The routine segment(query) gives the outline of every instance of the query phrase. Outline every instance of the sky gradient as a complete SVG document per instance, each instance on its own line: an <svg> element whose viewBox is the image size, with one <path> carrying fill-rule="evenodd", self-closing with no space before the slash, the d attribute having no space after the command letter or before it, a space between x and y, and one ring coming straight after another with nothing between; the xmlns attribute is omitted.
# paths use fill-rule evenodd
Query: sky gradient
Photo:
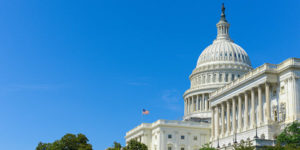
<svg viewBox="0 0 300 150"><path fill-rule="evenodd" d="M254 68L265 63L279 63L290 57L300 57L300 21L299 17L300 1L296 0L283 1L277 0L250 0L246 1L236 0L211 1L189 0L154 0L150 1L138 0L36 0L1 0L0 5L0 140L0 149L11 150L33 150L39 142L52 142L67 133L83 133L88 137L95 150L102 150L112 145L114 141L125 143L124 137L126 132L142 122L152 122L158 119L180 120L183 115L183 101L182 96L185 90L189 88L189 82L188 77L196 65L197 60L203 49L213 42L216 36L216 24L220 17L221 2L225 2L227 20L231 24L230 31L231 38L247 52ZM141 112L143 108L150 110L150 115L142 117Z"/></svg>

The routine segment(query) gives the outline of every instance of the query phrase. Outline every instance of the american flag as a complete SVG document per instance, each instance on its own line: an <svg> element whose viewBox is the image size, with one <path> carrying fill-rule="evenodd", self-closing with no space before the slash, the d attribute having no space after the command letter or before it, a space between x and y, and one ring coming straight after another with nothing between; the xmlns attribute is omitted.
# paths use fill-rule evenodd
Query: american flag
<svg viewBox="0 0 300 150"><path fill-rule="evenodd" d="M142 112L143 115L148 115L149 113L149 111L145 109L143 109Z"/></svg>

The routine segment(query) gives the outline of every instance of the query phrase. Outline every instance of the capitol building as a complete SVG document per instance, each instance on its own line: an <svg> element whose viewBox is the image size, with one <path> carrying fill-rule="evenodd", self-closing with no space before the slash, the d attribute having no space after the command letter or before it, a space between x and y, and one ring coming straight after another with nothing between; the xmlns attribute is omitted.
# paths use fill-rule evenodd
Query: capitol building
<svg viewBox="0 0 300 150"><path fill-rule="evenodd" d="M200 55L195 68L189 77L190 81L190 88L185 91L183 95L184 115L182 121L170 120L159 120L153 123L144 123L127 132L125 138L127 143L130 139L135 139L147 145L149 150L198 150L208 142L213 147L220 149L232 149L232 145L245 141L251 141L254 146L258 147L266 145L273 145L277 137L287 125L296 120L300 120L300 59L296 58L290 58L278 64L272 64L266 63L256 68L252 68L250 58L244 49L238 45L230 38L229 31L230 25L225 16L225 9L223 4L220 21L216 24L217 30L217 34L216 38Z"/></svg>

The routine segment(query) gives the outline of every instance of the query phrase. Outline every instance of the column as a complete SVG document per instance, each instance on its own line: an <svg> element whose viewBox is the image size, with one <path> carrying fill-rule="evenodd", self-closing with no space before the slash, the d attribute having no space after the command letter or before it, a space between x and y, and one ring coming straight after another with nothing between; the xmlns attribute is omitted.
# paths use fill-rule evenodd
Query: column
<svg viewBox="0 0 300 150"><path fill-rule="evenodd" d="M219 135L219 106L216 106L216 136L218 139Z"/></svg>
<svg viewBox="0 0 300 150"><path fill-rule="evenodd" d="M207 102L206 101L205 94L203 94L204 100L204 111L206 111L207 110L206 105Z"/></svg>
<svg viewBox="0 0 300 150"><path fill-rule="evenodd" d="M232 100L232 127L233 135L236 131L236 102L234 97Z"/></svg>
<svg viewBox="0 0 300 150"><path fill-rule="evenodd" d="M205 110L208 111L208 99L206 97L206 103L205 108L206 106Z"/></svg>
<svg viewBox="0 0 300 150"><path fill-rule="evenodd" d="M299 109L298 107L300 106L296 103L298 103L298 97L297 99L298 95L297 97L298 93L298 89L297 82L296 83L297 77L294 75L293 75L290 80L290 84L292 89L291 92L291 94L290 101L292 105L291 110L292 112L291 119L295 120L297 117L297 113ZM276 87L276 85L273 86Z"/></svg>
<svg viewBox="0 0 300 150"><path fill-rule="evenodd" d="M230 102L227 100L226 104L227 102L227 114L226 112L227 118L227 135L230 135Z"/></svg>
<svg viewBox="0 0 300 150"><path fill-rule="evenodd" d="M221 77L219 77L220 73L218 71L216 74L216 82L220 82L219 78Z"/></svg>
<svg viewBox="0 0 300 150"><path fill-rule="evenodd" d="M199 106L198 108L199 104L199 95L196 95L196 111L200 110L199 109Z"/></svg>
<svg viewBox="0 0 300 150"><path fill-rule="evenodd" d="M187 113L187 103L185 98L184 100L184 115L188 114Z"/></svg>
<svg viewBox="0 0 300 150"><path fill-rule="evenodd" d="M224 105L226 104L222 103L221 104L221 115L222 129L221 127L222 131L221 133L223 137L224 135L225 137L225 114L224 116L225 106Z"/></svg>
<svg viewBox="0 0 300 150"><path fill-rule="evenodd" d="M212 139L214 139L215 135L215 118L214 120L215 116L215 110L213 109L215 109L213 106L212 113L212 122L211 120L212 124Z"/></svg>
<svg viewBox="0 0 300 150"><path fill-rule="evenodd" d="M189 97L189 113L193 112L192 111L192 99L193 98Z"/></svg>
<svg viewBox="0 0 300 150"><path fill-rule="evenodd" d="M223 77L222 81L225 82L226 82L226 73L223 73L222 77Z"/></svg>
<svg viewBox="0 0 300 150"><path fill-rule="evenodd" d="M255 97L254 88L252 88L251 91L251 128L255 128L256 127L256 123L255 118L256 120L255 115Z"/></svg>
<svg viewBox="0 0 300 150"><path fill-rule="evenodd" d="M192 109L191 109L193 113L194 111L194 107L195 109L194 104L195 106L194 101L194 96L191 97L192 101Z"/></svg>
<svg viewBox="0 0 300 150"><path fill-rule="evenodd" d="M189 105L188 98L186 98L187 110L187 112L185 113L189 114Z"/></svg>
<svg viewBox="0 0 300 150"><path fill-rule="evenodd" d="M205 109L205 96L206 95L202 94L202 111L206 110Z"/></svg>
<svg viewBox="0 0 300 150"><path fill-rule="evenodd" d="M249 127L249 122L248 113L249 115L248 110L249 106L247 105L249 104L248 99L248 95L246 91L244 95L245 95L245 103L244 118L244 128L246 131Z"/></svg>
<svg viewBox="0 0 300 150"><path fill-rule="evenodd" d="M204 111L208 110L207 109L206 104L207 102L204 94Z"/></svg>
<svg viewBox="0 0 300 150"><path fill-rule="evenodd" d="M228 81L231 82L232 80L232 74L230 72L228 75Z"/></svg>
<svg viewBox="0 0 300 150"><path fill-rule="evenodd" d="M238 132L241 132L242 130L242 99L240 95L238 97Z"/></svg>
<svg viewBox="0 0 300 150"><path fill-rule="evenodd" d="M200 101L199 100L200 105L200 109L199 107L200 113L202 110L202 102L203 98L202 95L199 95Z"/></svg>
<svg viewBox="0 0 300 150"><path fill-rule="evenodd" d="M265 119L266 123L269 123L271 119L270 118L270 94L269 96L270 92L270 87L268 83L266 83L265 86L265 90L266 104L266 114Z"/></svg>
<svg viewBox="0 0 300 150"><path fill-rule="evenodd" d="M263 115L262 111L263 107L262 109L262 90L260 86L258 86L258 126L262 125L263 121L262 118L262 113Z"/></svg>
<svg viewBox="0 0 300 150"><path fill-rule="evenodd" d="M237 78L237 74L234 74L234 80L238 79Z"/></svg>

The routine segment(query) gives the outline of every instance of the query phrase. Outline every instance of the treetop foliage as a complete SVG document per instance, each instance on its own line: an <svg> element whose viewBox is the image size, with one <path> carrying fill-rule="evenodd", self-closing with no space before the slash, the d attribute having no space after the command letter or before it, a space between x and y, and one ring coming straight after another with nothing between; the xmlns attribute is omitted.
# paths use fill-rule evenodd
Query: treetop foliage
<svg viewBox="0 0 300 150"><path fill-rule="evenodd" d="M120 143L116 142L114 142L114 144L112 148L108 148L107 150L121 150L122 147Z"/></svg>
<svg viewBox="0 0 300 150"><path fill-rule="evenodd" d="M56 142L50 143L44 143L40 142L36 148L36 150L93 150L92 147L92 145L87 142L89 141L88 138L83 134L76 134L78 135L70 134L66 134L59 140L54 141Z"/></svg>
<svg viewBox="0 0 300 150"><path fill-rule="evenodd" d="M130 140L128 144L127 143L127 147L126 145L123 150L148 150L147 146L146 145L142 143L137 141L138 140Z"/></svg>

